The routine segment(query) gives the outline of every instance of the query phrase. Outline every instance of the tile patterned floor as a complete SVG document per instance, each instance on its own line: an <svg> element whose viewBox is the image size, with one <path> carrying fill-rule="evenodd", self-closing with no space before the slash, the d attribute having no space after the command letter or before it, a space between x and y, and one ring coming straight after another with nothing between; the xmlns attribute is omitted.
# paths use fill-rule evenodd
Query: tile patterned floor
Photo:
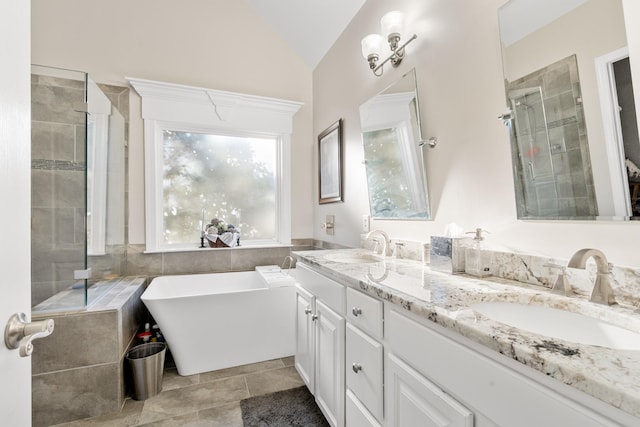
<svg viewBox="0 0 640 427"><path fill-rule="evenodd" d="M297 387L304 384L294 367L294 357L289 357L189 376L179 376L175 368L165 369L163 376L163 388L161 393L144 401L127 400L121 412L116 414L86 419L58 425L68 427L98 426L103 427L153 426L166 427L172 426L189 427L242 427L240 400L249 397Z"/></svg>

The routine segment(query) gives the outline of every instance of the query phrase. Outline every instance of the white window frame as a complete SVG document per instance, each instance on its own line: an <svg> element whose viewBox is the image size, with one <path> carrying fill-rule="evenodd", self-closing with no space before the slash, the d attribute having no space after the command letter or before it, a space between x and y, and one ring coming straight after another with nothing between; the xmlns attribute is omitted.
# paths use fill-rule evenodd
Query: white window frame
<svg viewBox="0 0 640 427"><path fill-rule="evenodd" d="M252 247L260 246L289 245L291 241L291 137L293 125L293 117L303 104L298 102L154 81L132 78L126 78L142 98L142 117L144 122L145 172L145 210L146 252L161 252L179 250L192 250L193 247L174 247L164 244L163 231L164 224L162 203L163 153L163 129L203 133L245 136L249 135L275 137L278 142L276 184L276 242L256 242ZM194 243L199 242L199 234L194 229Z"/></svg>

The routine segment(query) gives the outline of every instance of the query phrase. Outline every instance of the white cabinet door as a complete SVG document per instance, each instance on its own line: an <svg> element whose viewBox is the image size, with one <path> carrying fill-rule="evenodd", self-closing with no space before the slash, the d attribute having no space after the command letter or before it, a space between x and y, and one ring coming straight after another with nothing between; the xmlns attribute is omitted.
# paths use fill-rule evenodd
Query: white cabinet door
<svg viewBox="0 0 640 427"><path fill-rule="evenodd" d="M467 409L428 380L392 354L388 355L388 363L385 370L387 400L388 404L388 427L473 427L474 414Z"/></svg>
<svg viewBox="0 0 640 427"><path fill-rule="evenodd" d="M314 393L315 383L315 367L315 323L312 318L315 314L315 298L308 292L296 284L296 338L295 367L301 377L311 392Z"/></svg>
<svg viewBox="0 0 640 427"><path fill-rule="evenodd" d="M345 375L344 371L345 363L345 319L332 310L321 301L316 300L316 357L315 380L315 396L318 405L332 427L344 427L345 388L344 381Z"/></svg>

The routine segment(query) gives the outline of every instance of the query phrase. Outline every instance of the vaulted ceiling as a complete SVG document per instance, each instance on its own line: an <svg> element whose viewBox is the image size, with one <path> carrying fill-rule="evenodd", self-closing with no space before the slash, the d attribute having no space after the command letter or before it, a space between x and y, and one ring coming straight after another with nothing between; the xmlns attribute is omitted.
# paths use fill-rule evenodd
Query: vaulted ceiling
<svg viewBox="0 0 640 427"><path fill-rule="evenodd" d="M314 69L363 5L366 0L246 0L286 41L311 69Z"/></svg>

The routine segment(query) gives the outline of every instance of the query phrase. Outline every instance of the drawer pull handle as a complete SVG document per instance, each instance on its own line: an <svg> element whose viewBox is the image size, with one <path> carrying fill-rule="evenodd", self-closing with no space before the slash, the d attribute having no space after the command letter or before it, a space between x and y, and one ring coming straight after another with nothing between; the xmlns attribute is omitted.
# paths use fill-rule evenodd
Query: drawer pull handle
<svg viewBox="0 0 640 427"><path fill-rule="evenodd" d="M359 307L356 306L352 308L352 312L355 317L357 317L362 314L362 309Z"/></svg>
<svg viewBox="0 0 640 427"><path fill-rule="evenodd" d="M305 308L304 312L306 315L311 314L312 311L310 307L309 306Z"/></svg>
<svg viewBox="0 0 640 427"><path fill-rule="evenodd" d="M353 363L352 365L352 369L356 374L362 370L362 366L361 365L357 363Z"/></svg>
<svg viewBox="0 0 640 427"><path fill-rule="evenodd" d="M318 315L317 314L313 314L315 315L312 315L311 319L313 320L311 321L316 321L318 319Z"/></svg>

